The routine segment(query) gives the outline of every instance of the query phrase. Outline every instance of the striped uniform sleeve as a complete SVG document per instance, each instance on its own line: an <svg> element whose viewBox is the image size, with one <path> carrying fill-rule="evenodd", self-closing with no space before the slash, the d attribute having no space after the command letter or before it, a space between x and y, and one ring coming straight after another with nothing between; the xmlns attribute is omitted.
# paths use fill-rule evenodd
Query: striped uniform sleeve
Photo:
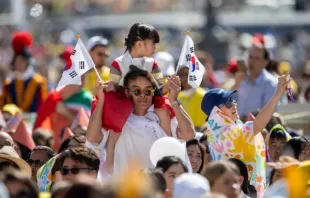
<svg viewBox="0 0 310 198"><path fill-rule="evenodd" d="M112 66L110 70L110 75L109 77L110 81L111 81L117 84L120 82L121 78L121 72L120 67L117 61L114 60L112 63Z"/></svg>
<svg viewBox="0 0 310 198"><path fill-rule="evenodd" d="M2 92L0 98L0 108L2 109L4 105L8 103L7 99L9 96L8 88L9 84L9 80L6 79L4 84L3 87Z"/></svg>
<svg viewBox="0 0 310 198"><path fill-rule="evenodd" d="M40 101L41 103L47 98L48 94L48 87L47 83L48 84L46 79L44 78L43 77L42 83L40 85L41 101Z"/></svg>
<svg viewBox="0 0 310 198"><path fill-rule="evenodd" d="M152 68L152 74L155 79L158 83L159 85L163 85L164 83L164 79L163 74L162 74L160 69L156 61L155 60Z"/></svg>

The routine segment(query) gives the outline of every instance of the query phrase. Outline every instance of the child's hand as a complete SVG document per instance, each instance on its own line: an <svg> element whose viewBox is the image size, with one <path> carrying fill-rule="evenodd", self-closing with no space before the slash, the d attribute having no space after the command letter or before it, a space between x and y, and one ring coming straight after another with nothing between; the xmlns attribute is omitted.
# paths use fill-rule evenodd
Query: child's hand
<svg viewBox="0 0 310 198"><path fill-rule="evenodd" d="M98 81L96 84L96 86L93 92L95 96L96 95L97 96L99 101L104 101L104 91L106 87L107 87L103 81Z"/></svg>
<svg viewBox="0 0 310 198"><path fill-rule="evenodd" d="M105 90L106 92L115 91L115 86L113 82L111 81L107 81L109 82L104 82L105 87L104 91Z"/></svg>

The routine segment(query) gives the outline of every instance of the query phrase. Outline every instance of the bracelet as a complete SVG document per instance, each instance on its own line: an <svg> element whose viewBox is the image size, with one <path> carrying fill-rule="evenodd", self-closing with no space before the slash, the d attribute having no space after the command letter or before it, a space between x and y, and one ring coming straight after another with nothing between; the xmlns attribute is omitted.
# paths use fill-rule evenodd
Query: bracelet
<svg viewBox="0 0 310 198"><path fill-rule="evenodd" d="M171 105L172 107L177 105L181 105L181 104L180 100L176 99Z"/></svg>

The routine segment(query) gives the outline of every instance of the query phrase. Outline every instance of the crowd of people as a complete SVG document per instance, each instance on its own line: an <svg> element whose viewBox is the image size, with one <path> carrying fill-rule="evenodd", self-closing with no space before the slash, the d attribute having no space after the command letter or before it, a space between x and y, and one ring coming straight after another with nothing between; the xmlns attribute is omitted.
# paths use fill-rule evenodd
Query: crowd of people
<svg viewBox="0 0 310 198"><path fill-rule="evenodd" d="M0 99L1 112L0 117L0 197L24 198L50 197L54 198L87 197L129 197L176 198L225 197L229 198L264 197L310 197L310 143L307 137L286 125L281 115L276 112L278 104L287 104L290 99L288 89L294 82L287 70L274 70L275 61L270 59L269 52L264 46L264 39L258 35L254 39L243 68L234 60L229 65L227 71L235 76L221 87L207 61L206 54L196 50L196 56L207 69L201 87L193 88L188 84L189 65L175 65L173 58L168 52L156 52L156 44L160 42L160 35L152 25L137 23L131 27L125 40L126 49L123 55L115 59L110 67L106 65L106 60L110 53L108 49L109 41L100 35L89 39L86 47L96 67L82 76L82 85L69 85L58 91L48 88L48 81L34 70L30 49L32 42L31 32L15 32L12 36L12 47L14 54L11 64L11 72L4 84ZM164 138L170 144L166 154L155 160L151 157L153 146ZM59 56L66 68L72 65L72 56L75 52L74 46L67 46ZM185 148L180 155L170 155L170 149ZM25 116L30 113L37 115L33 121ZM61 75L63 67L53 68Z"/></svg>

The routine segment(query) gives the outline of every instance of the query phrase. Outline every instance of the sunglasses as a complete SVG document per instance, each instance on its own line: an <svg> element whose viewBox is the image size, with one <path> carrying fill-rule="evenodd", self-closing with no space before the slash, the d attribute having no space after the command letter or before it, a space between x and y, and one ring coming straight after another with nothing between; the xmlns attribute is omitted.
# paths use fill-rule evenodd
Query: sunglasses
<svg viewBox="0 0 310 198"><path fill-rule="evenodd" d="M44 162L40 160L34 160L30 159L29 158L28 163L31 167L33 165L37 167L41 167L45 162Z"/></svg>
<svg viewBox="0 0 310 198"><path fill-rule="evenodd" d="M155 91L155 90L151 88L146 88L143 90L139 89L141 88L135 88L137 89L129 90L136 96L140 96L142 93L146 96L153 96Z"/></svg>
<svg viewBox="0 0 310 198"><path fill-rule="evenodd" d="M79 174L80 171L82 170L86 170L91 171L96 169L90 168L79 168L75 167L71 169L65 168L61 168L60 171L62 175L68 175L69 173L74 174L74 175Z"/></svg>
<svg viewBox="0 0 310 198"><path fill-rule="evenodd" d="M16 167L16 165L15 165L10 162L0 162L0 170L2 171L11 167L17 168Z"/></svg>
<svg viewBox="0 0 310 198"><path fill-rule="evenodd" d="M237 103L236 96L232 95L233 96L230 96L228 100L223 104L218 105L219 108L223 108L221 107L226 106L228 108L232 108L233 104L236 104Z"/></svg>

